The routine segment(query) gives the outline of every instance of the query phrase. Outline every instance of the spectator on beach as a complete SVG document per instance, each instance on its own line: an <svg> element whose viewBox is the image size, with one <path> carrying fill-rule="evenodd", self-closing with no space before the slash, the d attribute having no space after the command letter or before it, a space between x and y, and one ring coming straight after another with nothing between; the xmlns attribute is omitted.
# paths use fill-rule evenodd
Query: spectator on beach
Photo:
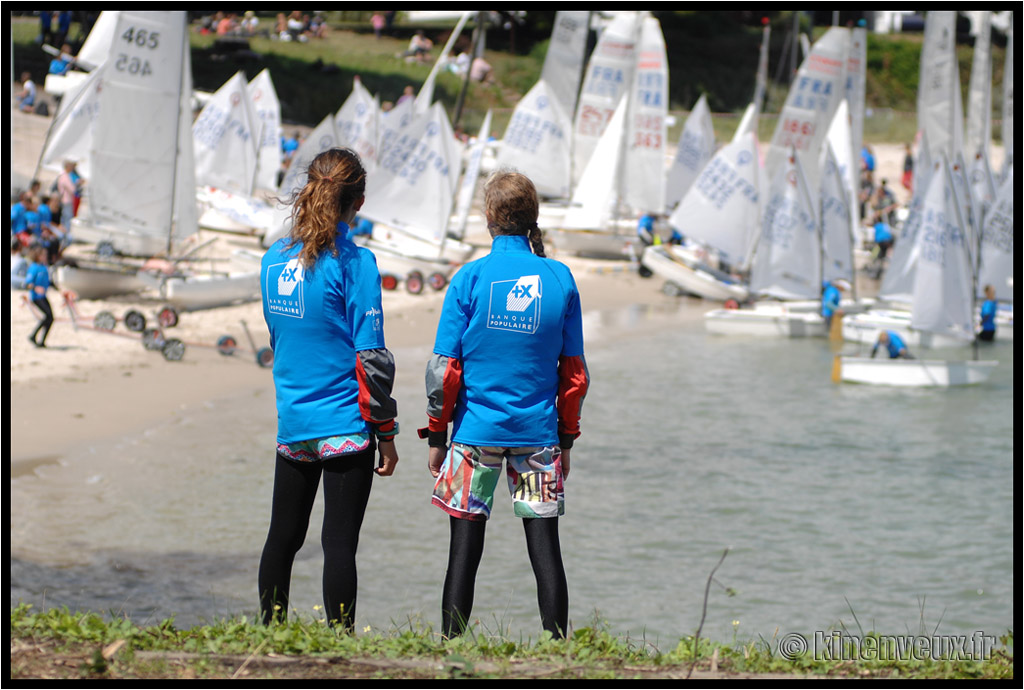
<svg viewBox="0 0 1024 690"><path fill-rule="evenodd" d="M54 45L63 45L66 41L69 34L72 16L72 11L62 11L54 13L57 26L54 38Z"/></svg>
<svg viewBox="0 0 1024 690"><path fill-rule="evenodd" d="M42 317L28 339L38 348L46 348L45 342L53 322L53 312L46 295L47 291L51 284L48 269L45 263L46 257L46 249L38 244L34 244L29 247L28 254L30 261L26 274L24 285L30 292L33 305L42 312Z"/></svg>
<svg viewBox="0 0 1024 690"><path fill-rule="evenodd" d="M33 113L36 105L37 90L36 86L32 80L30 72L26 71L21 74L22 89L17 96L18 107L22 112Z"/></svg>
<svg viewBox="0 0 1024 690"><path fill-rule="evenodd" d="M259 27L259 19L256 17L255 12L250 10L251 11L246 11L240 24L240 34L246 37L253 37L257 35Z"/></svg>
<svg viewBox="0 0 1024 690"><path fill-rule="evenodd" d="M985 301L983 303L981 309L981 329L978 336L978 339L985 342L991 342L995 340L996 332L996 318L998 307L994 285L986 284L984 288Z"/></svg>
<svg viewBox="0 0 1024 690"><path fill-rule="evenodd" d="M902 339L895 331L887 330L882 330L879 334L870 356L874 358L880 347L886 348L890 359L902 358L911 359L915 359L909 352L905 343Z"/></svg>
<svg viewBox="0 0 1024 690"><path fill-rule="evenodd" d="M356 613L357 587L356 548L374 474L391 476L399 459L393 438L398 431L396 403L391 396L395 373L394 358L385 347L380 275L373 253L347 239L348 230L365 199L366 173L357 155L349 149L332 148L319 154L309 166L306 184L292 196L292 230L268 249L261 262L263 310L275 356L273 372L277 409L277 448L270 526L259 566L258 589L263 622L287 618L291 573L295 555L302 546L321 477L324 485L323 546L323 596L328 624L351 633ZM380 450L380 463L375 470L376 449Z"/></svg>
<svg viewBox="0 0 1024 690"><path fill-rule="evenodd" d="M584 358L580 297L571 272L565 265L545 258L542 236L537 224L539 204L534 183L519 173L500 171L490 178L484 187L484 212L493 241L490 255L464 265L451 280L443 305L433 351L426 373L428 426L419 433L429 441L428 468L435 480L432 503L449 514L449 558L442 593L442 637L463 635L471 617L477 569L483 553L484 537L497 483L503 473L507 477L514 514L523 519L529 556L536 579L542 626L556 638L567 635L568 594L558 535L558 518L564 511L563 480L570 471L570 450L579 434L580 411L590 381ZM448 425L452 423L452 445L448 448Z"/></svg>
<svg viewBox="0 0 1024 690"><path fill-rule="evenodd" d="M493 72L492 67L481 55L473 59L470 72L470 76L471 80L478 82L494 83Z"/></svg>
<svg viewBox="0 0 1024 690"><path fill-rule="evenodd" d="M905 146L905 152L903 166L902 185L907 191L912 193L913 189L913 175L914 161L911 144L907 143Z"/></svg>
<svg viewBox="0 0 1024 690"><path fill-rule="evenodd" d="M23 242L27 244L34 242L38 242L41 236L41 219L39 211L39 199L28 194L23 201L24 211L23 220L19 235L23 238Z"/></svg>
<svg viewBox="0 0 1024 690"><path fill-rule="evenodd" d="M874 191L872 196L871 207L874 223L881 221L887 223L890 227L894 225L896 218L895 213L899 205L892 191L887 185L887 179L883 178L880 184Z"/></svg>
<svg viewBox="0 0 1024 690"><path fill-rule="evenodd" d="M37 42L43 45L51 45L55 42L53 40L54 33L53 26L54 12L39 12L40 22L40 33Z"/></svg>
<svg viewBox="0 0 1024 690"><path fill-rule="evenodd" d="M67 159L63 165L64 171L57 177L57 193L60 198L61 208L60 223L66 229L70 229L72 220L75 216L75 199L79 192L78 185L76 181L76 164L75 160Z"/></svg>
<svg viewBox="0 0 1024 690"><path fill-rule="evenodd" d="M307 29L309 36L318 39L322 39L326 37L328 28L325 18L321 14L317 13L308 22L308 29Z"/></svg>
<svg viewBox="0 0 1024 690"><path fill-rule="evenodd" d="M12 236L16 236L23 232L25 227L25 214L26 210L25 201L30 196L28 192L21 192L18 197L18 201L11 205L10 215L11 227L11 232Z"/></svg>
<svg viewBox="0 0 1024 690"><path fill-rule="evenodd" d="M29 263L25 255L25 250L19 238L12 235L11 240L11 287L14 289L24 289Z"/></svg>
<svg viewBox="0 0 1024 690"><path fill-rule="evenodd" d="M298 131L294 131L291 137L282 136L281 143L282 155L284 160L289 163L300 146L300 134Z"/></svg>
<svg viewBox="0 0 1024 690"><path fill-rule="evenodd" d="M289 36L289 40L304 42L308 41L308 36L306 35L307 27L307 23L304 19L300 10L291 12L286 21L287 36Z"/></svg>
<svg viewBox="0 0 1024 690"><path fill-rule="evenodd" d="M415 90L411 85L407 85L403 90L402 94L397 100L395 105L399 105L410 99L415 99Z"/></svg>
<svg viewBox="0 0 1024 690"><path fill-rule="evenodd" d="M371 26L373 27L375 38L379 40L380 39L385 26L386 20L383 14L375 11L370 20Z"/></svg>
<svg viewBox="0 0 1024 690"><path fill-rule="evenodd" d="M409 62L414 61L419 61L424 62L429 61L430 51L433 46L433 42L427 38L422 30L418 30L411 39L408 49L398 56L404 58Z"/></svg>

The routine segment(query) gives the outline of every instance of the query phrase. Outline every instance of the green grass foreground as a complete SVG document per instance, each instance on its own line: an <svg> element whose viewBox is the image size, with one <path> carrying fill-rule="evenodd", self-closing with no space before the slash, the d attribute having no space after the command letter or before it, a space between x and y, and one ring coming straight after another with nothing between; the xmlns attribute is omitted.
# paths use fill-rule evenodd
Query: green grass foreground
<svg viewBox="0 0 1024 690"><path fill-rule="evenodd" d="M243 678L250 679L405 678L649 678L828 677L1013 679L1012 633L1008 633L986 659L894 660L815 660L805 655L790 661L782 657L775 639L722 644L700 639L694 657L694 636L682 637L674 647L660 649L646 639L614 636L599 624L578 629L566 640L554 640L545 634L535 641L517 641L477 629L463 638L444 642L431 628L410 622L405 628L386 631L363 629L355 635L339 634L320 621L296 620L267 627L243 617L179 631L171 620L141 628L123 619L57 609L39 612L24 603L11 610L11 641L10 674L11 679L70 679Z"/></svg>

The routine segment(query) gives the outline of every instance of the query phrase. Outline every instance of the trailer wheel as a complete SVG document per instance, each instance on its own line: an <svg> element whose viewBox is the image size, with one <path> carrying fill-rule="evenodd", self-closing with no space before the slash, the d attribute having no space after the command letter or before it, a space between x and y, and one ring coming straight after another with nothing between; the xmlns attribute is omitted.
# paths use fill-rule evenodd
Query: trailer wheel
<svg viewBox="0 0 1024 690"><path fill-rule="evenodd" d="M638 275L643 278L649 278L653 276L653 272L648 268L641 263L638 268Z"/></svg>
<svg viewBox="0 0 1024 690"><path fill-rule="evenodd" d="M150 350L158 350L162 348L164 344L164 340L161 331L155 328L146 328L142 334L142 343L145 349Z"/></svg>
<svg viewBox="0 0 1024 690"><path fill-rule="evenodd" d="M217 349L220 354L227 356L233 355L237 347L237 342L231 335L224 335L219 338L217 342Z"/></svg>
<svg viewBox="0 0 1024 690"><path fill-rule="evenodd" d="M406 291L412 294L419 294L423 291L424 283L423 275L419 271L413 270L406 277Z"/></svg>
<svg viewBox="0 0 1024 690"><path fill-rule="evenodd" d="M173 338L166 341L162 348L162 352L165 359L169 361L179 361L183 358L185 350L185 346L183 342L175 338Z"/></svg>
<svg viewBox="0 0 1024 690"><path fill-rule="evenodd" d="M124 323L129 331L138 333L143 331L146 326L146 319L143 314L135 310L130 310L125 314Z"/></svg>
<svg viewBox="0 0 1024 690"><path fill-rule="evenodd" d="M100 311L94 318L94 326L96 329L108 332L113 331L116 325L116 318L110 311Z"/></svg>
<svg viewBox="0 0 1024 690"><path fill-rule="evenodd" d="M447 279L441 272L435 272L430 275L428 281L432 289L436 291L442 290L447 284Z"/></svg>
<svg viewBox="0 0 1024 690"><path fill-rule="evenodd" d="M256 355L256 361L259 366L263 368L269 368L273 366L274 360L274 351L269 347L264 347L259 350Z"/></svg>
<svg viewBox="0 0 1024 690"><path fill-rule="evenodd" d="M164 328L168 328L176 326L179 320L178 313L174 307L170 306L164 306L158 314L158 319L160 323Z"/></svg>
<svg viewBox="0 0 1024 690"><path fill-rule="evenodd" d="M398 278L390 274L386 274L381 276L381 285L384 290L392 291L396 289L398 285Z"/></svg>

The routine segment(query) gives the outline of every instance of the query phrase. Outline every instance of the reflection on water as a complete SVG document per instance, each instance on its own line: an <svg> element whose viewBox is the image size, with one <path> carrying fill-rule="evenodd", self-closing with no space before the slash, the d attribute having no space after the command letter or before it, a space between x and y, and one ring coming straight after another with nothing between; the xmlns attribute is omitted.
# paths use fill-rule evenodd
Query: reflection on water
<svg viewBox="0 0 1024 690"><path fill-rule="evenodd" d="M947 634L1001 634L1013 626L1013 359L1012 345L986 351L1002 363L988 385L956 390L905 390L831 384L831 352L826 341L728 338L707 335L699 318L705 305L682 299L675 306L587 313L588 363L593 379L567 490L567 512L560 525L570 590L570 617L577 628L602 619L617 634L643 635L664 647L697 629L707 577L726 547L731 550L714 578L703 635L722 640L741 639L830 629L839 622L889 633L916 632L920 624ZM271 396L248 393L177 413L145 434L95 446L11 479L11 601L124 613L142 623L174 616L179 626L255 611L256 569L268 522L273 460L274 412ZM398 438L402 461L394 478L376 478L360 543L360 595L357 626L385 628L419 620L436 627L447 548L447 517L431 505L425 446L408 431ZM478 578L474 615L486 630L533 637L539 630L535 591L522 529L499 492ZM395 352L400 375L396 390L403 425L410 431L423 422L423 370L429 349L413 347ZM318 503L293 575L292 604L305 615L320 603L319 523L323 510Z"/></svg>

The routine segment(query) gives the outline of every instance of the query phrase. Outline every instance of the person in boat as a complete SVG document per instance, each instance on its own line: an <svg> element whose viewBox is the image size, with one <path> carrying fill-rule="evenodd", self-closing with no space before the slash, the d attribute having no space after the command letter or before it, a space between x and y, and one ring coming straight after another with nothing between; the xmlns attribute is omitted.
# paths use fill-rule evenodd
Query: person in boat
<svg viewBox="0 0 1024 690"><path fill-rule="evenodd" d="M70 45L64 44L59 55L53 58L50 63L48 69L49 74L65 76L75 65L75 62Z"/></svg>
<svg viewBox="0 0 1024 690"><path fill-rule="evenodd" d="M888 330L882 330L872 350L871 357L874 358L880 347L886 348L890 359L902 358L909 359L914 359L907 348L906 344L896 332Z"/></svg>
<svg viewBox="0 0 1024 690"><path fill-rule="evenodd" d="M324 484L325 505L322 532L324 558L323 595L328 623L350 632L354 625L357 589L355 550L374 475L390 476L399 460L393 437L398 433L397 406L391 395L395 372L394 359L384 343L380 274L373 253L347 240L348 228L365 199L366 172L357 154L347 149L333 148L319 154L309 166L307 183L292 196L292 231L269 247L261 262L263 310L275 356L273 369L278 417L276 461L270 527L259 565L258 584L262 620L266 623L287 617L290 577L295 555L303 543L321 476ZM375 453L379 448L380 461L375 469Z"/></svg>
<svg viewBox="0 0 1024 690"><path fill-rule="evenodd" d="M442 635L447 638L464 633L472 610L477 569L483 552L485 529L504 463L515 516L523 519L528 551L537 584L542 627L558 638L567 633L568 591L558 536L558 518L564 511L563 482L570 470L570 451L580 432L580 412L590 381L584 358L580 298L573 276L565 265L546 258L541 233L537 225L539 205L534 183L521 173L499 170L485 183L484 210L493 243L490 255L464 265L450 282L442 309L433 352L426 371L428 426L418 431L429 443L428 468L435 481L431 502L449 514L450 541L449 558L442 593ZM448 447L448 425L452 424L452 444Z"/></svg>
<svg viewBox="0 0 1024 690"><path fill-rule="evenodd" d="M29 247L28 254L30 263L27 269L24 285L29 292L34 306L43 314L40 320L28 339L38 348L46 348L45 342L54 320L52 309L46 294L51 283L46 261L46 249L40 244L34 243Z"/></svg>
<svg viewBox="0 0 1024 690"><path fill-rule="evenodd" d="M822 295L822 302L821 313L825 322L826 329L831 328L831 324L834 317L842 318L844 313L841 307L842 294L851 288L849 282L843 279L838 279L833 281L827 282Z"/></svg>
<svg viewBox="0 0 1024 690"><path fill-rule="evenodd" d="M990 283L984 286L984 293L986 298L981 307L981 329L978 335L978 339L985 342L991 342L995 340L996 332L996 317L998 306L995 289Z"/></svg>

